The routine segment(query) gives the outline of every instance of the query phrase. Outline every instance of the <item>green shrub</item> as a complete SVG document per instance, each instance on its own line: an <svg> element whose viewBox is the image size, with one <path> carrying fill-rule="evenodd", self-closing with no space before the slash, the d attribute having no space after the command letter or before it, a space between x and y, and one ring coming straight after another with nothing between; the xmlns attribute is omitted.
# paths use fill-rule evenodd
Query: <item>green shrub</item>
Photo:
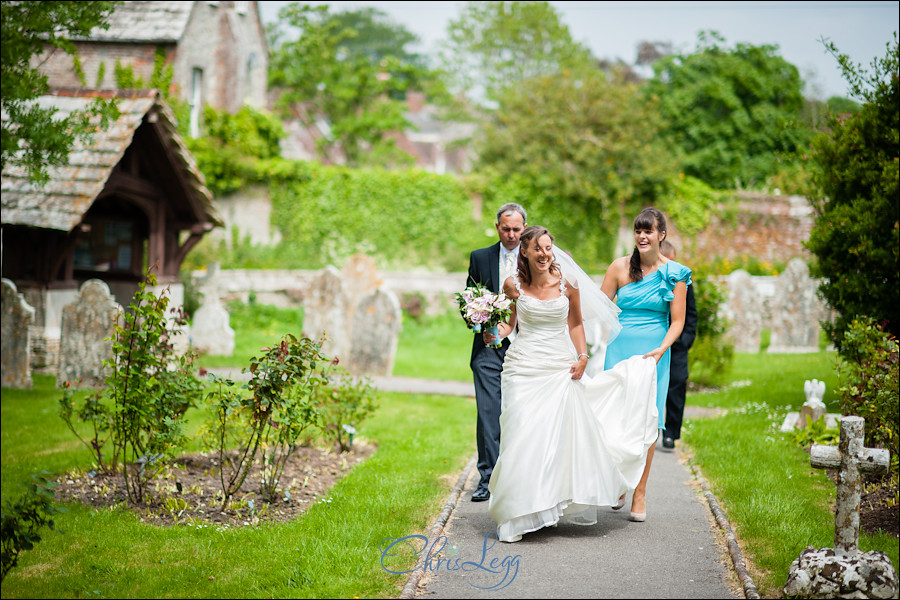
<svg viewBox="0 0 900 600"><path fill-rule="evenodd" d="M720 309L725 299L723 291L703 269L695 269L692 275L692 284L698 315L698 320L696 338L688 354L690 378L695 384L711 386L720 385L730 371L734 356L734 347L725 336L729 324L720 313Z"/></svg>
<svg viewBox="0 0 900 600"><path fill-rule="evenodd" d="M485 237L472 217L472 203L458 179L450 175L434 175L418 169L391 171L379 169L356 169L323 166L310 163L308 179L272 185L272 223L279 227L282 238L280 253L283 268L318 269L330 264L341 266L353 253L362 252L379 258L379 268L398 269L422 266L438 270L459 271L467 269L469 252L473 249L485 245Z"/></svg>
<svg viewBox="0 0 900 600"><path fill-rule="evenodd" d="M842 414L855 415L865 418L865 440L867 445L888 448L892 454L892 462L896 462L900 437L900 406L898 400L900 385L898 378L898 341L870 318L859 318L852 321L844 336L840 357L839 372L841 379L840 393Z"/></svg>
<svg viewBox="0 0 900 600"><path fill-rule="evenodd" d="M59 406L59 414L73 433L91 450L99 468L115 470L121 460L128 498L134 502L142 502L150 481L165 468L168 461L185 441L182 426L185 412L199 400L201 384L193 374L194 355L189 352L179 356L174 350L173 339L186 321L182 311L170 316L174 325L170 328L167 312L169 302L168 289L157 295L146 290L147 285L155 285L157 280L153 273L148 273L146 280L140 283L129 309L114 327L112 359L103 363L111 372L106 378L106 388L85 397L77 404L71 382L67 382ZM94 436L85 441L77 432L73 422L75 418L90 425ZM103 448L107 440L113 447L105 465Z"/></svg>
<svg viewBox="0 0 900 600"><path fill-rule="evenodd" d="M336 445L342 452L350 450L353 435L357 432L356 428L374 413L378 406L371 380L364 378L355 378L343 368L335 367L328 377L329 384L317 389L315 401L322 411L323 416L322 431L326 440Z"/></svg>
<svg viewBox="0 0 900 600"><path fill-rule="evenodd" d="M896 32L885 57L872 61L872 73L864 72L845 55L838 55L832 43L825 46L837 57L854 97L864 101L859 112L851 115L832 115L828 122L829 130L814 139L815 181L818 193L811 201L815 214L815 222L807 246L818 260L812 265L812 276L825 278L819 289L824 299L837 314L835 320L823 325L835 346L841 351L845 332L856 317L864 315L883 323L890 334L898 335L897 307L900 302L900 271L898 267L900 224L898 209L900 154L900 115L897 108L900 95L898 38Z"/></svg>
<svg viewBox="0 0 900 600"><path fill-rule="evenodd" d="M52 530L56 530L52 516L58 513L66 512L64 508L52 505L54 494L52 490L57 484L47 479L50 474L44 471L39 474L31 474L32 482L25 484L26 492L14 502L4 501L2 512L2 523L0 537L2 571L0 571L0 581L5 578L9 571L18 564L18 557L22 551L32 550L35 544L41 541L40 530L45 526Z"/></svg>
<svg viewBox="0 0 900 600"><path fill-rule="evenodd" d="M321 366L328 359L320 354L321 343L288 334L273 348L263 348L264 354L253 358L247 371L252 376L246 387L251 393L247 396L237 390L233 381L210 375L215 388L206 395L213 416L207 434L219 457L221 485L224 495L223 506L227 506L230 499L241 487L252 467L257 455L261 452L262 469L261 494L269 500L275 498L279 481L287 461L301 442L304 432L321 421L321 413L312 400L318 387L326 383ZM238 449L236 456L229 454L235 445Z"/></svg>

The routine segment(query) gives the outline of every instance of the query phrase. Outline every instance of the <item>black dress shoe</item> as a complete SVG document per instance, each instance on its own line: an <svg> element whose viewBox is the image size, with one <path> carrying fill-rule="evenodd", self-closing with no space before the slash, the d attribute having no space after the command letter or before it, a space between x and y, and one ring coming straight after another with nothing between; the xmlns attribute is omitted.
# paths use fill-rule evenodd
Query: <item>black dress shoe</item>
<svg viewBox="0 0 900 600"><path fill-rule="evenodd" d="M471 500L475 502L487 501L490 496L488 489L482 488L478 488L473 494Z"/></svg>
<svg viewBox="0 0 900 600"><path fill-rule="evenodd" d="M674 450L675 446L675 440L670 437L663 437L662 446L664 450Z"/></svg>

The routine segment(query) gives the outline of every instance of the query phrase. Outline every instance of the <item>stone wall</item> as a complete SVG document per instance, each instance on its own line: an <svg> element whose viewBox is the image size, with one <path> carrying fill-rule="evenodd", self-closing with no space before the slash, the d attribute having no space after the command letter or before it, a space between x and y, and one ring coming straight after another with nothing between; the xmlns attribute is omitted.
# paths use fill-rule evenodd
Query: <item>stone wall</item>
<svg viewBox="0 0 900 600"><path fill-rule="evenodd" d="M670 235L679 252L679 261L687 265L709 263L719 259L727 259L738 263L749 258L762 262L785 265L793 258L800 258L808 262L811 254L804 248L803 243L808 240L814 224L814 215L807 199L800 196L781 196L744 192L739 192L735 206L724 204L713 214L710 222L703 232L691 239L680 236L677 215L668 215Z"/></svg>

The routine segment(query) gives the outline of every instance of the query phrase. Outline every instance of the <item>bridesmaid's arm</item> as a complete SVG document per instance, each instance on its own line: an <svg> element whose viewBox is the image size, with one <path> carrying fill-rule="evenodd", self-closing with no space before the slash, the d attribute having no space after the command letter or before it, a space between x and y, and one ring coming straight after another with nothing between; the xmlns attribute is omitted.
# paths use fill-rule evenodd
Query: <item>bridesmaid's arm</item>
<svg viewBox="0 0 900 600"><path fill-rule="evenodd" d="M568 286L566 290L566 294L569 300L568 325L570 336L578 354L578 360L570 367L570 372L573 380L579 380L583 375L588 361L587 348L580 304L580 293L577 287L572 286Z"/></svg>
<svg viewBox="0 0 900 600"><path fill-rule="evenodd" d="M687 286L685 281L679 281L673 290L674 298L670 303L670 326L660 346L643 357L653 357L658 363L664 354L679 337L684 327L686 307L686 296Z"/></svg>

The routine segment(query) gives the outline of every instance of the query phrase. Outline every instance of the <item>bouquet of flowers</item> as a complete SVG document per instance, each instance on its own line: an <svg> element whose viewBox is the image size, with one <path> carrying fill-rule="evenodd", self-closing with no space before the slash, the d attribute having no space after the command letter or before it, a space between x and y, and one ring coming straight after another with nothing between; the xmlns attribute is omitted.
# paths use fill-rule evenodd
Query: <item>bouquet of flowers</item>
<svg viewBox="0 0 900 600"><path fill-rule="evenodd" d="M511 314L512 301L502 292L495 294L480 284L476 284L467 288L456 296L460 311L470 328L477 332L484 330L498 336L498 324L508 319ZM501 342L498 338L491 346L500 348Z"/></svg>

